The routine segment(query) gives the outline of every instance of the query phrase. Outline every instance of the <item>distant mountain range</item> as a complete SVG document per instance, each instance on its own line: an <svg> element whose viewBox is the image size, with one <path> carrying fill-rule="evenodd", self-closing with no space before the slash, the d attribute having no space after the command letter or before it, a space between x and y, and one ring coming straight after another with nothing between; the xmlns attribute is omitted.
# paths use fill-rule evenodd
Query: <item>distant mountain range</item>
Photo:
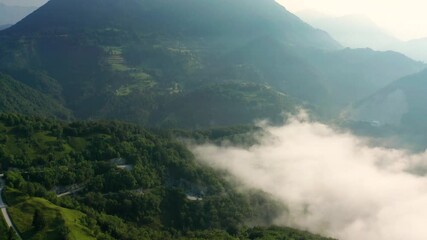
<svg viewBox="0 0 427 240"><path fill-rule="evenodd" d="M408 150L425 151L427 144L427 137L425 133L427 130L427 108L425 104L426 100L427 84L427 69L425 71L402 78L392 83L368 97L352 105L342 112L341 120L357 133L363 135L377 138L379 144L383 144L389 147L403 147Z"/></svg>
<svg viewBox="0 0 427 240"><path fill-rule="evenodd" d="M156 0L137 1L133 0L52 0L12 27L0 32L0 70L5 78L29 87L28 94L37 94L45 96L46 101L55 101L64 111L52 111L48 114L62 118L70 113L71 117L82 119L116 119L135 122L150 126L183 127L198 127L246 124L262 118L280 120L283 112L292 112L296 106L303 106L321 115L334 116L345 106L369 95L397 79L424 69L425 65L399 54L388 52L378 52L362 49L345 49L325 32L313 28L272 0L263 1L251 0L183 0L178 1ZM24 113L35 114L27 108L14 107ZM44 109L38 114L47 115ZM29 104L24 101L20 106Z"/></svg>
<svg viewBox="0 0 427 240"><path fill-rule="evenodd" d="M362 15L349 15L338 17L334 17L314 11L309 10L305 10L297 13L299 17L313 26L326 31L331 34L332 37L345 46L353 48L371 48L377 50L391 50L400 52L416 60L427 62L427 38L409 41L402 41L396 38L390 33L380 27L367 17Z"/></svg>
<svg viewBox="0 0 427 240"><path fill-rule="evenodd" d="M427 38L421 38L423 39L418 39L405 42L401 43L396 46L396 50L406 54L406 55L411 57L415 59L421 60L425 62L427 62Z"/></svg>
<svg viewBox="0 0 427 240"><path fill-rule="evenodd" d="M420 73L405 77L396 81L369 97L354 105L348 113L349 113L348 117L353 120L369 122L376 122L380 125L384 125L407 126L418 130L423 129L427 130L427 108L425 104L427 87L427 70Z"/></svg>

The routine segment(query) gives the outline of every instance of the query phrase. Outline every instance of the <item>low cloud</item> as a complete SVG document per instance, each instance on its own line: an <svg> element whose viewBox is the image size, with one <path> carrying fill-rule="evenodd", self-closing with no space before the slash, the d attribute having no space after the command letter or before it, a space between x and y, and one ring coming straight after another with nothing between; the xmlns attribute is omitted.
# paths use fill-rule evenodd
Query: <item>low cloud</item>
<svg viewBox="0 0 427 240"><path fill-rule="evenodd" d="M266 134L259 137L259 144L247 148L235 146L220 146L208 144L191 147L199 160L215 168L228 171L245 186L262 190L270 194L285 204L289 210L276 220L276 224L290 226L346 240L427 240L427 179L422 174L426 168L427 153L414 155L398 150L372 147L364 140L347 133L343 133L323 124L309 121L305 116L298 116L290 119L286 125L279 127L263 125Z"/></svg>

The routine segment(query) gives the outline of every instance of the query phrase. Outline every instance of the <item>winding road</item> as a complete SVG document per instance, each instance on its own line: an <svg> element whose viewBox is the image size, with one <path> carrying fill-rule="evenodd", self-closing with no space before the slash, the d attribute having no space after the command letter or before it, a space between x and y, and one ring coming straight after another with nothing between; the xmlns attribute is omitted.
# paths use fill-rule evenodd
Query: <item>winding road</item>
<svg viewBox="0 0 427 240"><path fill-rule="evenodd" d="M4 202L2 197L2 193L4 186L3 174L1 174L0 177L0 206L1 212L6 223L8 228L12 227L17 234L19 239L22 239L19 235L17 231L12 223L11 219L7 211L7 206Z"/></svg>
<svg viewBox="0 0 427 240"><path fill-rule="evenodd" d="M81 188L73 189L75 190L65 192L57 195L58 199L59 198L73 194L78 192L84 189L84 187L79 187Z"/></svg>

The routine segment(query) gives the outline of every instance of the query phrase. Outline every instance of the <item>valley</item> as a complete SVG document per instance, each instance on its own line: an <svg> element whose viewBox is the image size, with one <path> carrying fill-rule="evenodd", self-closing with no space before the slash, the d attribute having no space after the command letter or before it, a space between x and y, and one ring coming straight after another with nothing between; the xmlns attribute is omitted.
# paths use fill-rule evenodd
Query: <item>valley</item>
<svg viewBox="0 0 427 240"><path fill-rule="evenodd" d="M369 176L373 186L400 187L376 183L405 179L403 186L424 186L414 176L424 176L421 152L427 148L425 99L427 65L398 52L347 47L326 32L309 25L274 0L90 0L51 0L23 18L0 30L0 173L4 173L0 201L6 222L0 221L0 239L91 240L141 240L199 240L203 239L256 240L326 240L341 239L390 240L391 230L380 234L381 226L373 230L362 224L382 218L368 202L390 204L370 191ZM390 179L371 174L389 170L385 160L403 159L415 165L391 164ZM367 175L366 185L347 179L342 172L361 180L360 172ZM366 199L346 190L354 187L366 192ZM336 201L340 213L333 210L332 201ZM12 222L18 235L8 229ZM336 158L348 159L355 162L339 162ZM370 163L357 165L358 158ZM337 24L347 24L342 18Z"/></svg>

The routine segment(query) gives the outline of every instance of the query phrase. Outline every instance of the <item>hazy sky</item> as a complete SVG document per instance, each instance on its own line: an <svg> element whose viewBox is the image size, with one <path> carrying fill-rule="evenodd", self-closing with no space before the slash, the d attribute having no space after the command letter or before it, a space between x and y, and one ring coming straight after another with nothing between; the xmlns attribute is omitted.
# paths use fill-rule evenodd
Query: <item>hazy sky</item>
<svg viewBox="0 0 427 240"><path fill-rule="evenodd" d="M47 0L0 0L0 3L7 4L7 5L22 6L40 6L47 2Z"/></svg>
<svg viewBox="0 0 427 240"><path fill-rule="evenodd" d="M406 40L421 38L427 37L427 13L426 15L427 4L427 0L277 0L281 3L289 10L293 12L310 9L336 16L352 14L361 14L369 17L380 26L392 33L397 37Z"/></svg>

